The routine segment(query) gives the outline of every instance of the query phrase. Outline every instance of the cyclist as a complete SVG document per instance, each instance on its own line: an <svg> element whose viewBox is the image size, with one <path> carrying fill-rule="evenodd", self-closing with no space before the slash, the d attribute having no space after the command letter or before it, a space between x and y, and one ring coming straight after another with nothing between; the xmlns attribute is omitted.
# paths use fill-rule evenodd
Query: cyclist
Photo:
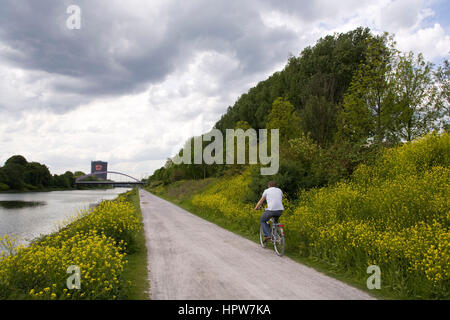
<svg viewBox="0 0 450 320"><path fill-rule="evenodd" d="M282 213L284 209L282 202L282 190L276 187L276 183L273 181L268 182L268 188L264 191L261 198L254 209L258 210L265 200L267 203L267 208L261 217L260 221L262 228L264 237L264 241L270 240L270 228L267 222L270 218L274 217L277 222Z"/></svg>

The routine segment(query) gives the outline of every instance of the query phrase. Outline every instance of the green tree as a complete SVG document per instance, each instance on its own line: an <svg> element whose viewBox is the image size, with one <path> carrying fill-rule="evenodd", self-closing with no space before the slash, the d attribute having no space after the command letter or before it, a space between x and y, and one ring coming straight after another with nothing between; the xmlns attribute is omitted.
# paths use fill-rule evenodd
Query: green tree
<svg viewBox="0 0 450 320"><path fill-rule="evenodd" d="M439 116L439 105L434 103L432 97L433 91L432 64L424 60L422 54L418 54L417 59L411 51L410 53L398 55L397 61L394 72L394 86L395 100L394 104L392 128L391 133L397 140L404 140L409 141L430 131L437 128L435 124Z"/></svg>
<svg viewBox="0 0 450 320"><path fill-rule="evenodd" d="M6 160L4 167L1 170L0 176L1 182L7 185L14 190L23 190L25 182L24 179L24 175L25 167L28 163L24 157L20 155L15 155Z"/></svg>
<svg viewBox="0 0 450 320"><path fill-rule="evenodd" d="M53 175L52 181L53 187L64 189L66 189L71 188L71 184L70 175L66 174L60 175L55 175L57 174Z"/></svg>
<svg viewBox="0 0 450 320"><path fill-rule="evenodd" d="M86 175L84 172L80 171L75 171L74 173L74 177L75 179L83 176Z"/></svg>
<svg viewBox="0 0 450 320"><path fill-rule="evenodd" d="M433 100L435 103L435 107L439 113L440 125L443 130L449 131L450 127L450 65L447 59L443 61L442 65L438 67L437 71L434 73L435 85L433 92Z"/></svg>
<svg viewBox="0 0 450 320"><path fill-rule="evenodd" d="M279 129L279 133L280 139L281 144L286 143L290 139L294 138L300 135L301 131L300 126L300 118L297 114L292 104L285 98L279 97L274 101L272 105L272 109L268 117L267 125L267 129Z"/></svg>
<svg viewBox="0 0 450 320"><path fill-rule="evenodd" d="M224 133L227 128L234 128L236 121L247 121L254 129L266 128L267 122L267 116L271 109L273 101L278 97L284 97L291 102L297 111L301 111L305 106L311 95L322 96L335 105L341 104L344 94L347 90L353 75L366 54L367 40L372 37L369 28L359 28L345 33L337 33L319 39L315 45L304 49L298 57L290 56L285 68L281 72L276 72L267 79L260 82L246 93L241 95L233 106L228 107L227 111L214 126Z"/></svg>
<svg viewBox="0 0 450 320"><path fill-rule="evenodd" d="M8 177L5 172L3 167L0 167L0 191L5 191L11 188L10 187L8 184Z"/></svg>
<svg viewBox="0 0 450 320"><path fill-rule="evenodd" d="M313 95L309 97L304 109L300 112L301 127L305 133L309 134L312 139L322 146L325 146L332 141L336 130L336 120L337 108L332 102L327 100L324 96L315 96Z"/></svg>
<svg viewBox="0 0 450 320"><path fill-rule="evenodd" d="M25 165L24 172L24 182L31 185L42 188L43 187L49 187L51 179L51 174L46 166L36 162L30 162Z"/></svg>
<svg viewBox="0 0 450 320"><path fill-rule="evenodd" d="M5 165L6 166L10 164L16 164L21 166L25 166L28 163L26 159L21 155L15 155L6 160Z"/></svg>
<svg viewBox="0 0 450 320"><path fill-rule="evenodd" d="M260 175L260 165L251 166L251 176L249 186L249 194L245 195L248 202L255 202L260 198L263 190L266 189L269 181L275 181L278 187L282 189L284 194L289 198L294 198L300 188L310 188L313 184L310 177L307 166L299 166L298 163L288 160L282 160L277 174L272 176Z"/></svg>
<svg viewBox="0 0 450 320"><path fill-rule="evenodd" d="M74 188L75 186L75 181L74 174L70 171L66 171L63 175L66 181L67 188Z"/></svg>
<svg viewBox="0 0 450 320"><path fill-rule="evenodd" d="M5 179L4 183L8 185L11 189L16 190L23 190L24 186L24 166L21 165L12 161L14 162L8 162L2 169L2 175Z"/></svg>
<svg viewBox="0 0 450 320"><path fill-rule="evenodd" d="M386 33L382 36L370 39L365 60L361 64L354 76L348 91L344 97L343 108L339 115L338 126L338 137L357 143L366 143L372 141L379 145L388 139L389 128L391 128L393 99L392 59L395 52L393 39Z"/></svg>

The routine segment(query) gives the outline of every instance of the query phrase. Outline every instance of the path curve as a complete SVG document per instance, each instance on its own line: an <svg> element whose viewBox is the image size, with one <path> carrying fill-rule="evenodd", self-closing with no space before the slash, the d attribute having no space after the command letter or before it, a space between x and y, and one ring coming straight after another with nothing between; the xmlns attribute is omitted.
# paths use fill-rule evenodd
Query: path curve
<svg viewBox="0 0 450 320"><path fill-rule="evenodd" d="M173 204L140 189L140 201L144 224L147 247L151 297L156 300L179 299L253 300L266 299L374 299L369 295L362 291L285 257L278 257L273 250L264 249L258 244L235 234L196 216Z"/></svg>

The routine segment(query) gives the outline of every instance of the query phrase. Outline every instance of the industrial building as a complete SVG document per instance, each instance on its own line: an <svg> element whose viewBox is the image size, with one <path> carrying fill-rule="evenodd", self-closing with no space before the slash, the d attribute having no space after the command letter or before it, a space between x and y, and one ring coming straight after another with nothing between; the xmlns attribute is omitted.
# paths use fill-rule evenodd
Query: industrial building
<svg viewBox="0 0 450 320"><path fill-rule="evenodd" d="M108 162L98 161L91 161L91 173L102 172L103 172L107 171ZM102 173L104 174L95 175L99 178L105 180L107 180L107 173Z"/></svg>

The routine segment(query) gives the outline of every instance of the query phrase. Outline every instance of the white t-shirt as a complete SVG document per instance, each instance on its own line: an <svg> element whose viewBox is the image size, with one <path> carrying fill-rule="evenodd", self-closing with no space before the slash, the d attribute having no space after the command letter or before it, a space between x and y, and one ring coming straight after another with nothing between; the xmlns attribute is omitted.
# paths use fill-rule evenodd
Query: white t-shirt
<svg viewBox="0 0 450 320"><path fill-rule="evenodd" d="M274 211L280 210L284 210L284 208L282 202L282 193L281 189L275 187L271 187L263 191L263 196L266 200L268 205L267 210Z"/></svg>

